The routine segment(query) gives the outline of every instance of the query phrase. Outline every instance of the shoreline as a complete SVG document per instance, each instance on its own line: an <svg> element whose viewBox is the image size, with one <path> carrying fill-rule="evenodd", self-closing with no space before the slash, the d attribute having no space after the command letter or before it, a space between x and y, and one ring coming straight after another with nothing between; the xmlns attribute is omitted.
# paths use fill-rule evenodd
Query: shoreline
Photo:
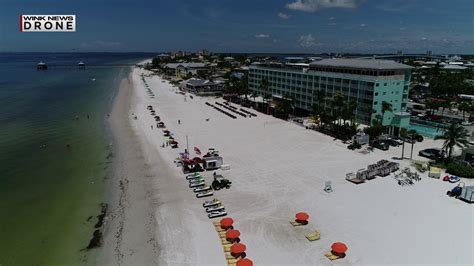
<svg viewBox="0 0 474 266"><path fill-rule="evenodd" d="M154 234L156 230L156 221L153 213L155 202L153 195L147 188L154 188L150 181L153 176L149 172L149 167L144 161L142 146L131 125L130 111L132 102L133 86L131 79L133 67L127 78L121 80L119 90L114 99L109 122L111 132L113 161L111 177L106 185L106 203L110 206L105 221L103 235L103 244L98 253L95 263L101 265L156 264L158 246Z"/></svg>

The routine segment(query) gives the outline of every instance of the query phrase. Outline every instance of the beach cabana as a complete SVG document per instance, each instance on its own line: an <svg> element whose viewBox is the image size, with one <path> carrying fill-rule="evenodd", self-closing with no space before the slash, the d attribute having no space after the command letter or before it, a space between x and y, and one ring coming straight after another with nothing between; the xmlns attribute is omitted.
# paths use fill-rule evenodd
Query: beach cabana
<svg viewBox="0 0 474 266"><path fill-rule="evenodd" d="M348 249L346 245L344 243L340 242L336 242L331 245L331 251L325 254L326 257L331 260L335 260L338 259L343 258L347 255L345 254Z"/></svg>
<svg viewBox="0 0 474 266"><path fill-rule="evenodd" d="M220 225L222 229L228 229L232 227L233 223L234 222L232 218L228 217L224 218L223 217L220 221Z"/></svg>
<svg viewBox="0 0 474 266"><path fill-rule="evenodd" d="M238 230L232 229L228 231L227 231L225 235L226 235L226 239L233 240L238 239L240 235L240 231Z"/></svg>
<svg viewBox="0 0 474 266"><path fill-rule="evenodd" d="M296 217L296 221L302 223L307 223L309 218L309 215L305 212L299 212L294 216Z"/></svg>
<svg viewBox="0 0 474 266"><path fill-rule="evenodd" d="M245 245L241 243L236 243L232 245L230 249L230 252L233 257L237 258L243 255L243 254L246 250L246 245Z"/></svg>
<svg viewBox="0 0 474 266"><path fill-rule="evenodd" d="M241 260L237 261L236 266L253 266L253 261L247 258L242 258L244 259L239 259Z"/></svg>

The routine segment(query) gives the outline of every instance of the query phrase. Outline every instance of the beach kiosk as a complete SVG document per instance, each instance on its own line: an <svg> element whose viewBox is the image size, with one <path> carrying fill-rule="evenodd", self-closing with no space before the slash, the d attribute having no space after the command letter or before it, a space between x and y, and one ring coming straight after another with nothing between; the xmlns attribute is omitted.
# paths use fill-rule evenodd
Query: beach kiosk
<svg viewBox="0 0 474 266"><path fill-rule="evenodd" d="M220 156L211 156L207 157L204 157L202 158L204 162L203 163L203 168L206 170L215 170L220 168L223 164L223 158Z"/></svg>

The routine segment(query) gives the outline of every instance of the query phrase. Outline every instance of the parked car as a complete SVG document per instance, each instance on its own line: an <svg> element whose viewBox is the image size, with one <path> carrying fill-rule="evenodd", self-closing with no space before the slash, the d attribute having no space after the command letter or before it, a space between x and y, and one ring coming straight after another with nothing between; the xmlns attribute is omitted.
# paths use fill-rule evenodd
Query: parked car
<svg viewBox="0 0 474 266"><path fill-rule="evenodd" d="M389 145L386 141L378 140L379 141L374 141L372 145L374 147L381 150L385 150L383 151L389 150Z"/></svg>
<svg viewBox="0 0 474 266"><path fill-rule="evenodd" d="M413 137L413 139L417 141L417 142L421 142L425 139L424 138L423 136L419 134L415 134Z"/></svg>
<svg viewBox="0 0 474 266"><path fill-rule="evenodd" d="M402 145L402 142L398 140L394 139L387 139L386 142L391 146L398 147L396 146Z"/></svg>
<svg viewBox="0 0 474 266"><path fill-rule="evenodd" d="M419 156L420 156L431 159L436 159L441 158L443 154L441 150L437 149L429 148L430 149L426 149L419 151Z"/></svg>

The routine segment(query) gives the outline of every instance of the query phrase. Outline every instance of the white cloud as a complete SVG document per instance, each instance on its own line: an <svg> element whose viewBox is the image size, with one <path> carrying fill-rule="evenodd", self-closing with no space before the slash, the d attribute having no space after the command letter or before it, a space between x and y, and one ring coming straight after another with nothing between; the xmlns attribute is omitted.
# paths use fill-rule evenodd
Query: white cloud
<svg viewBox="0 0 474 266"><path fill-rule="evenodd" d="M332 16L328 18L330 19L328 20L334 20L336 18Z"/></svg>
<svg viewBox="0 0 474 266"><path fill-rule="evenodd" d="M258 33L260 34L256 34L255 37L256 38L260 39L261 38L268 38L271 36L268 34Z"/></svg>
<svg viewBox="0 0 474 266"><path fill-rule="evenodd" d="M368 25L364 24L360 24L360 27L366 27Z"/></svg>
<svg viewBox="0 0 474 266"><path fill-rule="evenodd" d="M356 8L360 4L366 0L295 0L295 1L287 4L286 6L288 9L301 11L306 12L315 12L322 9L329 8Z"/></svg>
<svg viewBox="0 0 474 266"><path fill-rule="evenodd" d="M287 14L280 12L279 14L278 12L278 17L285 20L288 20L291 16Z"/></svg>
<svg viewBox="0 0 474 266"><path fill-rule="evenodd" d="M426 41L427 39L427 37L422 37L421 39L422 41Z"/></svg>
<svg viewBox="0 0 474 266"><path fill-rule="evenodd" d="M299 38L298 42L301 47L307 48L312 47L316 45L316 41L314 37L310 34L306 34L308 35L303 35Z"/></svg>

